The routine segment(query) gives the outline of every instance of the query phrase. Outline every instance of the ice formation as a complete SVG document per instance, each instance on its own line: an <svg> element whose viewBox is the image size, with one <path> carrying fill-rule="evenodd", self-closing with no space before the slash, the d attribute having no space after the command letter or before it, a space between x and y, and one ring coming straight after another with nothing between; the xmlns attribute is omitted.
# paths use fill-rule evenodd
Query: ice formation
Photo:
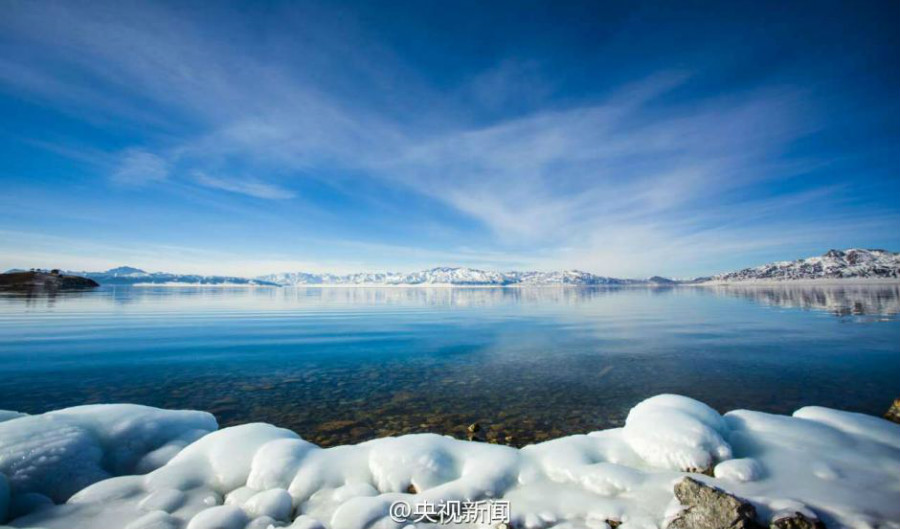
<svg viewBox="0 0 900 529"><path fill-rule="evenodd" d="M9 507L12 527L56 529L266 529L270 527L351 529L403 527L388 515L394 501L414 503L498 498L509 502L513 528L575 528L606 529L621 522L621 529L662 528L680 511L672 487L691 470L693 477L753 502L762 523L798 512L823 520L828 527L900 529L900 426L874 417L810 406L786 417L742 410L721 415L703 404L684 397L663 394L644 401L632 410L623 428L565 437L519 449L428 434L379 439L355 445L323 449L286 430L264 424L246 424L202 435L216 426L209 415L193 412L171 412L128 406L91 406L31 417L12 418L0 424L0 516ZM70 489L90 484L67 499Z"/></svg>
<svg viewBox="0 0 900 529"><path fill-rule="evenodd" d="M12 494L11 508L13 516L18 511L66 501L75 493L91 484L115 476L148 472L162 466L186 446L217 428L215 418L208 413L192 411L166 411L142 406L121 404L84 406L32 416L4 412L0 416L10 418L0 423L0 477L0 507L4 506L3 481L7 482ZM5 500L9 502L11 494L7 492Z"/></svg>

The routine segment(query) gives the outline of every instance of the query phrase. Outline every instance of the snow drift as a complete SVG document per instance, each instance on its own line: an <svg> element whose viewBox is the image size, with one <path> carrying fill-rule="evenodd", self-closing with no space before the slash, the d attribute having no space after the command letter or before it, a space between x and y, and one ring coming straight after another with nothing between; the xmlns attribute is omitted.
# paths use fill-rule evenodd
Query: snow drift
<svg viewBox="0 0 900 529"><path fill-rule="evenodd" d="M197 412L176 412L121 405L79 407L32 417L10 417L0 424L0 516L9 513L11 527L83 529L150 529L383 528L403 526L389 517L392 502L502 499L509 502L513 528L607 528L620 524L622 529L662 528L680 512L672 486L687 474L752 502L762 523L795 512L820 519L830 527L900 529L900 426L874 417L816 407L803 408L790 417L740 410L721 415L699 401L665 394L644 401L632 410L623 428L561 438L519 449L425 434L379 439L356 445L322 449L290 431L265 424L249 424L216 431L212 416Z"/></svg>

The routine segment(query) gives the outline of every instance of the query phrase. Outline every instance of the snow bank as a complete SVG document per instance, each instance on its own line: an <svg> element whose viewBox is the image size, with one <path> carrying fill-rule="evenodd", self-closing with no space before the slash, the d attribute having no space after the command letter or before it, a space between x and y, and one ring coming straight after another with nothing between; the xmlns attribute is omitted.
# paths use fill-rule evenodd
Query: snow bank
<svg viewBox="0 0 900 529"><path fill-rule="evenodd" d="M49 504L65 502L76 492L94 483L114 476L149 472L163 465L183 448L218 427L214 417L208 413L192 411L166 411L142 406L121 404L84 406L33 416L13 416L0 423L0 481L0 512L4 504L4 481L9 486L7 496L13 515Z"/></svg>
<svg viewBox="0 0 900 529"><path fill-rule="evenodd" d="M821 408L803 408L791 417L738 410L722 416L704 404L682 397L665 395L646 400L631 411L624 428L566 437L519 449L425 434L380 439L356 445L323 449L301 439L296 433L263 424L250 424L224 429L204 436L148 474L110 478L82 489L63 505L45 506L9 522L12 527L83 529L261 529L272 527L350 529L403 527L388 515L391 504L400 500L412 505L460 500L508 500L512 524L516 529L575 528L608 529L613 521L625 529L661 528L679 511L672 488L689 470L702 470L715 475L691 474L697 479L747 499L757 507L762 522L799 512L822 520L830 527L900 529L900 426L876 418ZM128 448L118 469L139 467L150 445L164 446L179 434L169 440L138 444L142 449ZM46 486L61 481L44 471L50 467L36 467L31 479ZM24 417L4 423L10 434L17 435L15 426L35 432ZM90 407L92 417L121 415L119 408ZM101 465L69 466L56 457L61 468L82 468L92 479ZM106 440L115 439L115 432L99 433L97 421L91 431ZM161 421L167 412L155 417L145 409L147 420ZM112 420L101 424L120 432L118 422ZM118 453L115 445L101 443L109 453ZM187 418L182 423L172 420L188 432ZM5 447L7 437L0 435L0 446ZM12 479L14 495L21 493Z"/></svg>
<svg viewBox="0 0 900 529"><path fill-rule="evenodd" d="M723 419L715 410L700 402L678 395L659 395L642 402L632 409L627 418L623 433L626 441L635 452L648 464L655 467L692 472L708 472L714 463L731 457L731 448L722 436L726 434L727 428Z"/></svg>
<svg viewBox="0 0 900 529"><path fill-rule="evenodd" d="M0 422L4 422L9 420L26 416L27 415L18 412L5 410L0 410Z"/></svg>

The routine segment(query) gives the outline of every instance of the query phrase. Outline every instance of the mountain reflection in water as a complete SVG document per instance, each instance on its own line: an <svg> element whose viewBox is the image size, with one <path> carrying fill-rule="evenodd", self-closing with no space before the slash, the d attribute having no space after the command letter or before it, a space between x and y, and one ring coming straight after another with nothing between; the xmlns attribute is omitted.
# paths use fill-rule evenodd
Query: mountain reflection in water
<svg viewBox="0 0 900 529"><path fill-rule="evenodd" d="M750 299L761 304L778 307L825 311L838 316L858 316L873 315L893 317L900 313L900 284L892 285L838 285L816 286L810 285L786 286L747 286L735 285L708 287L717 295L733 296Z"/></svg>
<svg viewBox="0 0 900 529"><path fill-rule="evenodd" d="M792 285L735 284L710 286L694 285L664 286L600 286L474 287L470 286L454 287L417 286L405 287L354 286L346 287L263 287L155 286L149 287L111 286L92 291L0 292L0 300L18 300L31 308L52 307L59 299L71 303L81 298L88 304L98 296L119 305L151 304L161 299L172 300L182 299L195 303L199 300L217 301L225 291L230 299L241 299L265 309L287 304L316 302L329 306L365 306L457 308L482 308L506 305L578 305L609 296L623 295L666 296L674 292L742 298L767 306L828 312L836 316L871 316L894 317L900 313L900 284L885 284L811 285L807 283Z"/></svg>

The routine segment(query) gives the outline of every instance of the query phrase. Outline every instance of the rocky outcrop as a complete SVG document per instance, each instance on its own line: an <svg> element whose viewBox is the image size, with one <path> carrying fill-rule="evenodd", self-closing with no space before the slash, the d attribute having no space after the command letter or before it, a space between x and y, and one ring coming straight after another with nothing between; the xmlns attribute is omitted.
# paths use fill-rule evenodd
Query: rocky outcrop
<svg viewBox="0 0 900 529"><path fill-rule="evenodd" d="M757 529L761 527L756 520L756 510L752 504L735 496L714 487L706 485L695 479L686 477L675 485L674 492L677 499L685 509L669 524L668 529Z"/></svg>
<svg viewBox="0 0 900 529"><path fill-rule="evenodd" d="M98 283L88 278L78 276L61 274L57 269L50 272L35 270L25 272L16 272L0 274L0 288L12 290L53 290L84 289L98 287Z"/></svg>
<svg viewBox="0 0 900 529"><path fill-rule="evenodd" d="M676 498L683 507L678 516L668 525L667 529L762 529L764 526L758 522L755 507L749 502L715 487L710 486L690 477L685 477L675 485L674 492ZM800 512L775 514L769 525L769 529L826 529L825 524L812 513L808 516Z"/></svg>

